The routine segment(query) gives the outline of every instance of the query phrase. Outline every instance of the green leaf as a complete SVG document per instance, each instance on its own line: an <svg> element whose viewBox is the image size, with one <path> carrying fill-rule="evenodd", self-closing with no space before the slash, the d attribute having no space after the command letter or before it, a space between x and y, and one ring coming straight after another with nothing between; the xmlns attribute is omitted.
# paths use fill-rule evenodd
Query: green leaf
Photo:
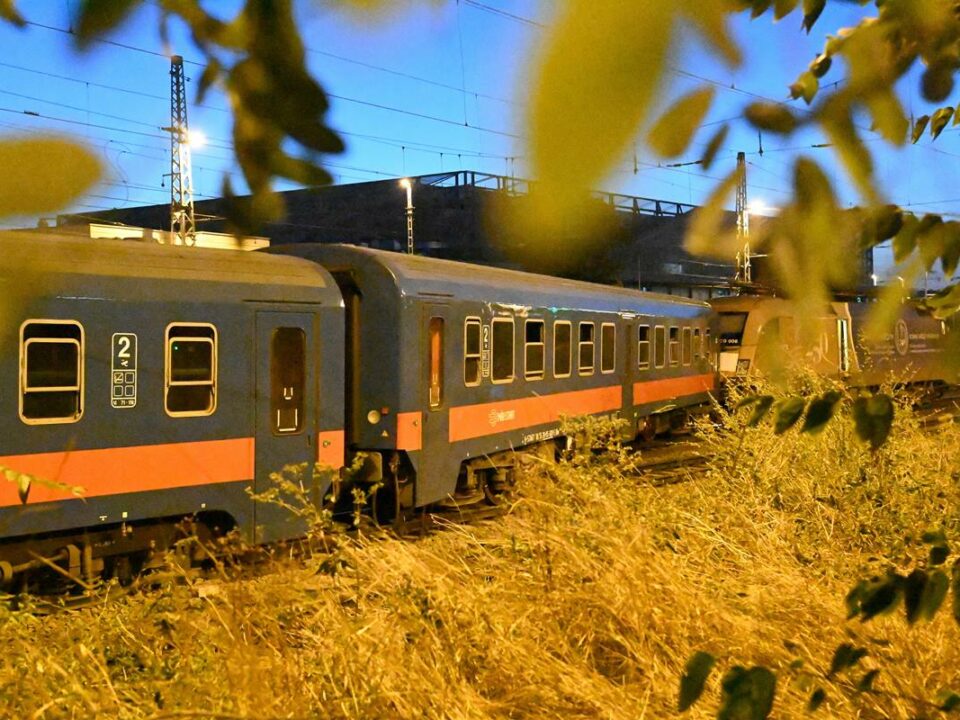
<svg viewBox="0 0 960 720"><path fill-rule="evenodd" d="M823 688L816 688L810 696L807 706L807 712L815 712L821 707L827 696Z"/></svg>
<svg viewBox="0 0 960 720"><path fill-rule="evenodd" d="M24 27L26 22L16 9L13 0L0 0L0 18L19 27Z"/></svg>
<svg viewBox="0 0 960 720"><path fill-rule="evenodd" d="M729 132L730 126L725 123L714 134L709 141L700 162L701 166L704 170L709 170L713 163L719 150L720 150Z"/></svg>
<svg viewBox="0 0 960 720"><path fill-rule="evenodd" d="M886 140L898 146L902 146L906 140L910 127L910 123L904 112L900 101L892 90L888 88L880 88L869 94L864 100L872 118L872 125Z"/></svg>
<svg viewBox="0 0 960 720"><path fill-rule="evenodd" d="M873 168L872 159L861 139L853 121L851 106L835 94L826 103L821 113L820 122L823 129L835 149L848 173L862 194L871 201L876 201L876 192L872 184Z"/></svg>
<svg viewBox="0 0 960 720"><path fill-rule="evenodd" d="M777 405L777 409L774 424L774 433L778 435L782 434L795 425L799 420L803 413L806 403L804 397L791 397L781 400Z"/></svg>
<svg viewBox="0 0 960 720"><path fill-rule="evenodd" d="M746 424L747 427L755 427L762 421L772 406L774 402L773 396L767 395L758 397L752 413Z"/></svg>
<svg viewBox="0 0 960 720"><path fill-rule="evenodd" d="M840 391L829 391L811 401L801 431L803 433L817 434L822 431L833 416L837 405L841 397Z"/></svg>
<svg viewBox="0 0 960 720"><path fill-rule="evenodd" d="M706 41L721 55L728 65L736 67L740 64L742 59L740 48L729 31L728 24L729 7L725 0L681 0L678 4L682 9L688 22L697 28Z"/></svg>
<svg viewBox="0 0 960 720"><path fill-rule="evenodd" d="M960 262L960 224L956 221L950 221L945 223L941 229L941 236L942 248L940 258L943 271L946 277L952 277Z"/></svg>
<svg viewBox="0 0 960 720"><path fill-rule="evenodd" d="M950 552L949 546L936 544L930 548L928 561L930 565L935 566L941 565L946 562Z"/></svg>
<svg viewBox="0 0 960 720"><path fill-rule="evenodd" d="M929 621L933 619L945 600L949 587L950 582L946 574L941 570L935 570L928 575L926 584L920 600L919 614L920 618Z"/></svg>
<svg viewBox="0 0 960 720"><path fill-rule="evenodd" d="M953 116L955 110L951 107L943 107L936 111L932 116L930 120L930 133L933 140L936 140Z"/></svg>
<svg viewBox="0 0 960 720"><path fill-rule="evenodd" d="M767 668L760 666L753 667L748 670L736 665L726 673L722 682L722 693L721 706L717 715L717 720L763 720L769 716L774 700L776 684L776 676Z"/></svg>
<svg viewBox="0 0 960 720"><path fill-rule="evenodd" d="M960 708L960 694L957 693L948 689L942 689L937 695L937 703L940 710L947 712Z"/></svg>
<svg viewBox="0 0 960 720"><path fill-rule="evenodd" d="M901 598L901 590L903 579L900 575L893 574L882 580L869 584L863 589L860 601L860 612L861 620L865 622L880 614L885 614L893 611Z"/></svg>
<svg viewBox="0 0 960 720"><path fill-rule="evenodd" d="M91 40L112 30L123 21L142 0L83 0L80 7L78 17L75 24L77 41L82 46L88 45Z"/></svg>
<svg viewBox="0 0 960 720"><path fill-rule="evenodd" d="M648 136L648 144L660 157L673 158L678 156L686 150L693 136L709 109L715 93L713 88L704 87L685 95L663 114L654 125Z"/></svg>
<svg viewBox="0 0 960 720"><path fill-rule="evenodd" d="M783 104L768 102L754 102L747 106L744 112L745 118L756 128L780 134L791 134L797 127L799 122L793 112Z"/></svg>
<svg viewBox="0 0 960 720"><path fill-rule="evenodd" d="M926 572L919 569L914 569L906 578L903 584L903 590L906 620L909 625L914 624L920 615L921 603L921 599L928 581Z"/></svg>
<svg viewBox="0 0 960 720"><path fill-rule="evenodd" d="M844 643L836 648L832 659L828 677L831 677L856 665L861 659L867 655L867 651L863 648L858 648L849 643Z"/></svg>
<svg viewBox="0 0 960 720"><path fill-rule="evenodd" d="M774 0L774 19L779 20L792 12L796 9L799 0Z"/></svg>
<svg viewBox="0 0 960 720"><path fill-rule="evenodd" d="M860 680L857 685L857 690L860 692L873 692L873 684L880 672L878 669L872 669L865 674Z"/></svg>
<svg viewBox="0 0 960 720"><path fill-rule="evenodd" d="M223 72L223 67L216 58L211 58L204 70L198 82L196 94L196 100L198 104L203 103L208 91L220 77Z"/></svg>
<svg viewBox="0 0 960 720"><path fill-rule="evenodd" d="M699 650L687 661L683 675L680 681L678 712L685 712L701 696L707 679L716 662L715 658L710 654Z"/></svg>
<svg viewBox="0 0 960 720"><path fill-rule="evenodd" d="M826 0L804 0L803 4L804 16L802 26L808 34L820 16L826 4Z"/></svg>
<svg viewBox="0 0 960 720"><path fill-rule="evenodd" d="M889 396L882 394L867 396L862 396L856 399L853 405L853 412L856 431L861 440L870 443L871 449L876 450L883 445L889 435L892 425L894 414L894 406Z"/></svg>
<svg viewBox="0 0 960 720"><path fill-rule="evenodd" d="M826 53L820 53L810 64L809 68L811 73L818 79L824 76L829 70L832 65L832 58Z"/></svg>
<svg viewBox="0 0 960 720"><path fill-rule="evenodd" d="M540 67L534 70L535 81L526 123L529 136L532 172L541 182L531 219L531 230L546 234L569 226L574 220L579 197L602 179L632 141L650 108L663 73L678 10L678 2L621 2L599 3L589 0L573 0L564 4L540 54Z"/></svg>
<svg viewBox="0 0 960 720"><path fill-rule="evenodd" d="M800 75L795 83L790 85L790 92L791 98L796 99L802 97L807 105L810 105L819 89L819 83L816 74L808 70Z"/></svg>
<svg viewBox="0 0 960 720"><path fill-rule="evenodd" d="M921 115L915 122L912 133L911 138L913 144L916 144L922 135L930 119L929 115Z"/></svg>
<svg viewBox="0 0 960 720"><path fill-rule="evenodd" d="M684 246L687 251L693 254L728 259L732 259L741 248L741 243L734 228L727 222L728 214L726 208L727 199L732 195L742 174L741 169L734 169L713 191L705 204L693 211L687 230Z"/></svg>
<svg viewBox="0 0 960 720"><path fill-rule="evenodd" d="M956 69L955 60L937 58L926 68L921 79L921 89L923 96L927 101L935 103L941 102L949 96L954 86L954 73Z"/></svg>
<svg viewBox="0 0 960 720"><path fill-rule="evenodd" d="M4 169L0 176L0 217L19 215L39 215L57 212L91 188L101 176L101 165L93 154L72 141L51 136L20 140L0 139L0 166Z"/></svg>
<svg viewBox="0 0 960 720"><path fill-rule="evenodd" d="M919 228L919 220L911 213L905 213L903 216L903 224L900 230L893 239L894 260L898 263L902 262L907 259L916 247L917 235Z"/></svg>

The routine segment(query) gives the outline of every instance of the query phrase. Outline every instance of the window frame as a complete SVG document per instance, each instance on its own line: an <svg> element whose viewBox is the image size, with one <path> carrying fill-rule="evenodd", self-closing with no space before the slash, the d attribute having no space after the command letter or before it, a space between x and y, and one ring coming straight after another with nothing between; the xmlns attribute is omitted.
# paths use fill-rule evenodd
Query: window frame
<svg viewBox="0 0 960 720"><path fill-rule="evenodd" d="M445 331L446 321L443 316L431 315L428 320L427 328L428 338L428 361L427 366L428 408L431 412L442 408L445 400L444 386L445 344ZM436 371L436 382L434 382L435 376L434 371ZM437 346L433 344L436 338Z"/></svg>
<svg viewBox="0 0 960 720"><path fill-rule="evenodd" d="M279 437L302 435L306 429L308 389L308 339L306 331L301 327L295 325L279 326L272 328L270 342L270 377L271 391L270 395L272 436ZM275 394L277 378L275 364L278 360L288 360L288 357L280 358L276 350L277 339L282 331L296 331L302 342L300 347L303 364L301 382L302 380L300 408L302 415L298 412L296 418L296 427L289 429L279 428L279 414L281 410L275 402Z"/></svg>
<svg viewBox="0 0 960 720"><path fill-rule="evenodd" d="M464 319L463 332L463 379L465 387L476 387L482 384L482 319L478 316L468 316ZM469 326L475 326L477 329L477 352L474 354L469 354L467 349L468 347L467 335ZM467 382L467 361L472 358L476 359L477 366L476 381L472 382Z"/></svg>
<svg viewBox="0 0 960 720"><path fill-rule="evenodd" d="M217 328L212 323L194 322L172 322L167 325L164 331L165 344L164 353L164 397L163 401L164 409L167 415L174 418L191 417L204 417L214 414L218 406L219 354L219 334ZM211 344L211 381L172 381L171 376L172 344L177 340L184 340L188 341L205 340ZM176 386L200 386L210 384L212 393L212 401L210 407L204 410L173 411L169 409L168 398L170 388ZM171 336L171 329L180 327L199 328L206 328L212 330L212 338L197 336Z"/></svg>
<svg viewBox="0 0 960 720"><path fill-rule="evenodd" d="M19 329L18 414L21 421L28 425L72 424L80 421L85 413L85 329L79 321L42 318L31 318L22 322ZM30 389L27 384L27 346L35 342L43 343L64 342L77 345L77 387L67 386L55 386ZM24 415L24 400L27 392L76 392L78 400L78 412L73 416L67 416L43 418L32 418ZM69 325L78 328L80 337L79 341L73 338L31 338L24 340L25 329L32 325Z"/></svg>
<svg viewBox="0 0 960 720"><path fill-rule="evenodd" d="M680 327L676 325L669 326L668 339L667 363L669 367L681 367L681 340Z"/></svg>
<svg viewBox="0 0 960 720"><path fill-rule="evenodd" d="M491 329L491 335L490 339L491 351L490 374L492 384L510 384L516 379L516 325L514 316L507 317L501 316L492 318L490 325ZM494 327L497 323L505 324L508 323L511 325L511 373L508 378L500 379L496 379L495 375L496 359L496 335Z"/></svg>
<svg viewBox="0 0 960 720"><path fill-rule="evenodd" d="M702 341L701 328L696 326L693 330L693 363L699 363L702 358Z"/></svg>
<svg viewBox="0 0 960 720"><path fill-rule="evenodd" d="M573 323L569 320L556 320L553 324L553 341L554 345L553 350L553 377L556 379L571 378L573 368L572 355L573 351L572 334ZM556 362L558 355L558 346L556 338L557 326L567 326L569 333L567 348L567 362L568 372L559 374L556 370Z"/></svg>
<svg viewBox="0 0 960 720"><path fill-rule="evenodd" d="M653 365L653 341L651 337L651 326L648 324L642 324L637 326L637 370L649 370ZM642 354L641 347L645 345L646 347L646 357L647 359L645 363L641 361ZM646 339L641 339L641 334L646 329Z"/></svg>
<svg viewBox="0 0 960 720"><path fill-rule="evenodd" d="M665 325L654 325L654 368L659 369L667 368L667 337Z"/></svg>
<svg viewBox="0 0 960 720"><path fill-rule="evenodd" d="M579 321L578 326L577 361L578 375L586 377L594 375L596 370L596 325L595 321ZM582 365L582 350L584 345L590 345L591 349L591 366L586 371ZM582 340L582 335L581 331L584 326L591 327L591 340L587 341Z"/></svg>
<svg viewBox="0 0 960 720"><path fill-rule="evenodd" d="M546 324L544 319L540 318L527 318L524 322L524 379L528 381L537 381L545 379L546 375ZM530 374L528 367L528 350L532 347L540 346L541 369L538 374ZM541 328L541 338L540 342L530 342L527 338L527 328L532 324L539 324Z"/></svg>
<svg viewBox="0 0 960 720"><path fill-rule="evenodd" d="M692 338L692 328L688 326L684 326L681 330L681 364L686 367L691 365L693 360L692 345L693 347Z"/></svg>
<svg viewBox="0 0 960 720"><path fill-rule="evenodd" d="M617 325L613 322L602 322L600 326L601 333L600 338L600 374L613 374L616 372L617 348ZM604 328L613 328L613 333L612 366L608 369L604 369L605 344L604 337Z"/></svg>

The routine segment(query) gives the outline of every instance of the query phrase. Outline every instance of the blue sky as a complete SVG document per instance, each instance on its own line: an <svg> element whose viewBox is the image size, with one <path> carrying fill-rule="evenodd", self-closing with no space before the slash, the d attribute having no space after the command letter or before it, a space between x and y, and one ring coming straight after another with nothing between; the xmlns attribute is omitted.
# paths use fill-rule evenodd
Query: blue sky
<svg viewBox="0 0 960 720"><path fill-rule="evenodd" d="M329 168L338 184L464 169L528 177L523 117L530 85L531 63L550 26L554 3L529 0L450 0L431 2L396 1L390 11L372 17L349 13L337 2L316 0L299 6L310 68L331 95L330 125L344 133L347 152L329 158ZM157 34L157 8L150 2L120 30L82 54L74 50L69 28L78 0L20 0L20 9L32 24L22 30L0 25L0 135L23 134L52 130L74 134L103 158L110 177L72 209L79 211L169 202L169 185L161 186L162 176L169 171L169 141L160 128L169 122L169 65ZM738 117L746 104L756 99L784 100L791 81L821 49L825 33L855 22L871 9L832 1L809 37L801 31L798 13L774 25L769 14L752 22L745 16L737 18L733 28L745 52L745 65L735 72L697 46L692 34L671 62L663 83L663 101L706 83L716 88L716 101L686 160L695 160L718 121ZM599 189L695 204L703 201L718 179L733 167L737 150L747 152L749 197L773 207L788 198L791 163L802 152L825 164L845 206L858 200L827 149L811 147L824 141L809 131L786 139L766 134L761 140L739 120L712 170L704 174L697 166L665 168L643 146L639 129L636 153L631 149ZM874 136L867 137L888 199L919 211L959 213L957 132L949 128L934 145L928 140L893 152ZM194 153L194 186L198 198L217 196L223 172L235 172L230 149L230 119L223 96L213 91L201 107L190 101L190 126L206 133L210 145ZM200 77L199 54L181 31L174 27L174 51L185 57L187 77ZM932 109L917 96L915 79L903 88L909 111L918 116ZM235 2L205 3L227 13ZM21 225L34 219L13 219L5 225Z"/></svg>

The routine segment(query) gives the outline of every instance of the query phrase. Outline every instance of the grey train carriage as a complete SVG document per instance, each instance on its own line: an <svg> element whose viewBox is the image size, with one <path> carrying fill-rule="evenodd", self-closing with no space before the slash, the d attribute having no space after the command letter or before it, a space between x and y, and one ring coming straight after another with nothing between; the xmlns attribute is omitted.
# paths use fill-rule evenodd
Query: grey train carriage
<svg viewBox="0 0 960 720"><path fill-rule="evenodd" d="M682 423L688 412L707 408L716 381L715 354L711 333L712 312L706 303L501 269L342 245L299 244L273 247L270 251L297 255L317 262L332 274L342 291L346 308L345 353L345 423L347 452L367 451L366 476L394 491L387 508L395 511L445 501L459 503L474 499L510 473L516 448L549 442L559 436L561 416L613 414L627 419L631 433L663 431Z"/></svg>
<svg viewBox="0 0 960 720"><path fill-rule="evenodd" d="M316 264L290 257L45 235L7 232L0 239L0 348L0 464L8 482L0 482L0 580L52 558L72 575L94 575L121 557L123 563L169 545L185 515L206 531L236 527L252 540L269 541L303 532L283 514L250 498L246 488L266 489L270 473L290 464L323 461L339 468L343 459L342 378L343 309L340 293L329 274Z"/></svg>

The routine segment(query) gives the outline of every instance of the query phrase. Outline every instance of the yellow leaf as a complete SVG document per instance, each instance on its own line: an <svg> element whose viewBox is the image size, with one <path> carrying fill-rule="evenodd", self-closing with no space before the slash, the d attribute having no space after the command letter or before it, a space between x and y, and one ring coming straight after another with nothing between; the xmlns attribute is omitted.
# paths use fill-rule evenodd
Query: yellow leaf
<svg viewBox="0 0 960 720"><path fill-rule="evenodd" d="M770 102L754 102L747 106L744 112L745 117L751 124L760 129L781 134L790 134L795 130L799 122L791 110L782 104Z"/></svg>
<svg viewBox="0 0 960 720"><path fill-rule="evenodd" d="M62 209L96 183L101 175L101 164L92 153L70 140L52 137L11 140L0 140L0 195L0 216L29 215L55 212Z"/></svg>
<svg viewBox="0 0 960 720"><path fill-rule="evenodd" d="M935 140L946 126L950 119L954 116L954 108L949 106L941 108L934 113L930 121L930 127L931 137Z"/></svg>
<svg viewBox="0 0 960 720"><path fill-rule="evenodd" d="M903 145L906 139L909 128L909 121L905 115L899 100L888 87L871 94L864 98L873 120L873 127L888 141L899 146Z"/></svg>
<svg viewBox="0 0 960 720"><path fill-rule="evenodd" d="M545 234L564 227L573 217L570 202L597 183L623 154L647 113L660 81L673 31L676 9L672 2L638 2L634 0L611 0L599 3L589 0L569 0L551 32L533 74L536 79L527 119L532 170L543 190L530 227Z"/></svg>
<svg viewBox="0 0 960 720"><path fill-rule="evenodd" d="M701 165L705 171L712 166L717 154L726 138L729 132L730 126L725 123L710 139L701 160Z"/></svg>
<svg viewBox="0 0 960 720"><path fill-rule="evenodd" d="M692 254L732 260L740 249L740 239L737 235L735 227L730 225L730 216L725 206L734 191L741 176L741 169L734 169L715 189L705 204L695 210L689 223L684 242L685 249Z"/></svg>
<svg viewBox="0 0 960 720"><path fill-rule="evenodd" d="M739 47L730 35L727 25L727 16L730 11L730 4L725 0L683 0L682 7L687 18L700 32L703 36L725 60L730 66L738 66L742 59Z"/></svg>
<svg viewBox="0 0 960 720"><path fill-rule="evenodd" d="M680 99L660 117L649 133L648 142L651 148L662 157L673 158L684 152L711 105L714 95L714 89L704 87L690 93Z"/></svg>
<svg viewBox="0 0 960 720"><path fill-rule="evenodd" d="M858 189L871 204L881 204L873 182L873 168L872 157L861 139L853 122L849 104L835 95L825 106L820 118L821 124L830 141L834 146L845 168Z"/></svg>
<svg viewBox="0 0 960 720"><path fill-rule="evenodd" d="M929 115L923 115L916 119L913 129L911 138L913 145L923 136L922 135L930 119Z"/></svg>

